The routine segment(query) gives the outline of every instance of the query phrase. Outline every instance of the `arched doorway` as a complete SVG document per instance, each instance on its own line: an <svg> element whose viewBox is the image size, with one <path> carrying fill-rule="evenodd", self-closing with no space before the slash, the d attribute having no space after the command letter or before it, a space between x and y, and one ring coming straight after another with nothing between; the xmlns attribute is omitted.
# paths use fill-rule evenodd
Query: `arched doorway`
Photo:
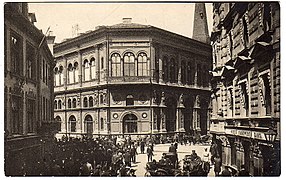
<svg viewBox="0 0 286 180"><path fill-rule="evenodd" d="M166 100L166 128L167 132L174 132L176 129L176 113L177 103L176 99L172 97L168 97Z"/></svg>
<svg viewBox="0 0 286 180"><path fill-rule="evenodd" d="M128 114L124 116L123 119L123 133L137 133L137 124L138 118L133 114Z"/></svg>
<svg viewBox="0 0 286 180"><path fill-rule="evenodd" d="M93 133L93 120L91 116L89 115L88 114L85 118L85 122L84 120L85 124L85 132L86 132L88 137L92 137Z"/></svg>

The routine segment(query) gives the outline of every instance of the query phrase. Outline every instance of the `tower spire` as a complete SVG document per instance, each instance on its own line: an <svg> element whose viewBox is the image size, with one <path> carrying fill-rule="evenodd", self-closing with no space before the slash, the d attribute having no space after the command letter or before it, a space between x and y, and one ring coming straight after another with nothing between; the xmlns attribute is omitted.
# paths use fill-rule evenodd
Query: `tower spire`
<svg viewBox="0 0 286 180"><path fill-rule="evenodd" d="M193 32L193 36L192 38L199 41L209 44L210 43L210 39L208 31L207 18L206 12L205 3L195 3L195 8L194 21Z"/></svg>

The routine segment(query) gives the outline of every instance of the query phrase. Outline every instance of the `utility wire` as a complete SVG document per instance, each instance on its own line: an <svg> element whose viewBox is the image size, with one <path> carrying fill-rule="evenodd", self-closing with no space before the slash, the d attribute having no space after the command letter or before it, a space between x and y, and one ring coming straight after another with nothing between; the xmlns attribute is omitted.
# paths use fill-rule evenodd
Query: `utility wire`
<svg viewBox="0 0 286 180"><path fill-rule="evenodd" d="M115 8L107 15L102 19L103 20L98 23L99 24L100 24L105 20L117 10L122 4L120 4Z"/></svg>

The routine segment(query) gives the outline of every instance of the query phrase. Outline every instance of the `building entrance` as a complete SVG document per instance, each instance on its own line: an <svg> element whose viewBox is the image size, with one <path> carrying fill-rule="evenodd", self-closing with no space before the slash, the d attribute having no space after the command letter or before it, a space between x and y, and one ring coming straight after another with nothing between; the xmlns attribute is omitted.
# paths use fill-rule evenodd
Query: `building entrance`
<svg viewBox="0 0 286 180"><path fill-rule="evenodd" d="M85 124L86 132L88 137L92 137L93 133L93 121L91 116L89 115L88 114L85 118Z"/></svg>
<svg viewBox="0 0 286 180"><path fill-rule="evenodd" d="M128 114L124 116L123 121L123 133L137 133L137 124L138 118L133 114Z"/></svg>

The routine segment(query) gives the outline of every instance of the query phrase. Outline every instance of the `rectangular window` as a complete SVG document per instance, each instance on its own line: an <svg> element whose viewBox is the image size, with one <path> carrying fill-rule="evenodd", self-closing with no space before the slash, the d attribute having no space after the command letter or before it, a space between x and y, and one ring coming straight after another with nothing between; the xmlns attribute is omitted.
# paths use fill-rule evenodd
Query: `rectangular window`
<svg viewBox="0 0 286 180"><path fill-rule="evenodd" d="M12 117L11 128L11 133L14 134L22 134L23 132L23 117L22 113L23 109L23 101L22 97L16 96L12 96L12 102L11 107L12 111L11 115Z"/></svg>
<svg viewBox="0 0 286 180"><path fill-rule="evenodd" d="M27 43L26 46L26 68L27 66L26 74L29 79L37 80L36 79L36 54L35 47L34 47L29 43Z"/></svg>
<svg viewBox="0 0 286 180"><path fill-rule="evenodd" d="M26 108L27 112L27 129L28 133L32 133L35 132L35 122L34 124L35 118L35 102L36 104L35 100L29 100L28 99Z"/></svg>
<svg viewBox="0 0 286 180"><path fill-rule="evenodd" d="M23 67L23 42L21 36L15 33L16 32L11 32L11 37L10 39L11 43L10 42L11 48L11 71L18 74L18 75L22 75Z"/></svg>
<svg viewBox="0 0 286 180"><path fill-rule="evenodd" d="M42 59L42 79L45 84L45 61L46 60Z"/></svg>

